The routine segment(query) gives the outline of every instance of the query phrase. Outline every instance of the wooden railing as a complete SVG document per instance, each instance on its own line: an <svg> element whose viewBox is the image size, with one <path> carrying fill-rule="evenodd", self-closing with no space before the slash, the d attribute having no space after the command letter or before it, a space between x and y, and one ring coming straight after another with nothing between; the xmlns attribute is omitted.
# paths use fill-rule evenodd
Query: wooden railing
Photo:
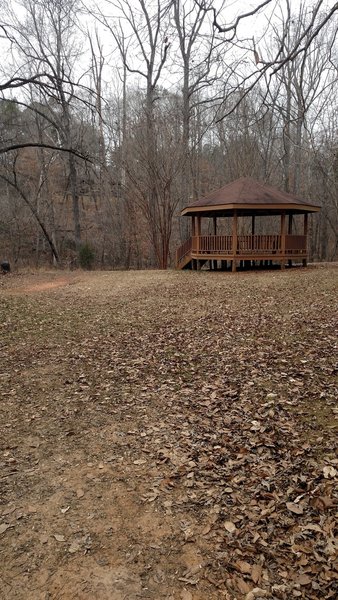
<svg viewBox="0 0 338 600"><path fill-rule="evenodd" d="M192 238L189 238L177 249L176 254L176 265L179 266L179 265L185 258L187 256L191 253L192 245Z"/></svg>
<svg viewBox="0 0 338 600"><path fill-rule="evenodd" d="M239 235L237 239L237 252L239 255L244 254L270 254L279 253L281 250L281 235Z"/></svg>
<svg viewBox="0 0 338 600"><path fill-rule="evenodd" d="M194 236L192 239L192 252L206 254L232 254L232 236L220 235L212 235L208 236Z"/></svg>
<svg viewBox="0 0 338 600"><path fill-rule="evenodd" d="M243 235L237 237L237 245L236 254L266 254L279 253L281 250L281 235ZM195 253L214 255L213 254L233 255L233 240L232 236L220 235L211 235L209 236L194 236L192 239L192 252Z"/></svg>
<svg viewBox="0 0 338 600"><path fill-rule="evenodd" d="M307 253L307 236L303 235L286 235L285 250L287 254L298 254L302 255Z"/></svg>
<svg viewBox="0 0 338 600"><path fill-rule="evenodd" d="M192 256L196 258L200 255L206 257L206 255L211 257L217 255L226 259L226 257L257 256L263 257L269 255L283 256L288 255L296 255L305 256L307 252L307 236L301 235L285 235L285 252L282 243L283 239L281 235L237 235L237 247L234 253L233 244L233 237L226 235L203 235L201 236L194 236L188 239L180 246L176 252L176 264L178 268L182 268L188 261L188 257Z"/></svg>

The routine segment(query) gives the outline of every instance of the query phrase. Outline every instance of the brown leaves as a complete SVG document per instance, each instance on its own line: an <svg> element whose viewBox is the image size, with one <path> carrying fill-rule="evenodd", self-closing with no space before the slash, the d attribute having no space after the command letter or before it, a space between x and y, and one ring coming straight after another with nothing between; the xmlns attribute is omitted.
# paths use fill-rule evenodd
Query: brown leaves
<svg viewBox="0 0 338 600"><path fill-rule="evenodd" d="M13 525L6 523L2 523L4 524L0 524L0 534L2 534L6 532L9 528L13 527Z"/></svg>
<svg viewBox="0 0 338 600"><path fill-rule="evenodd" d="M251 590L251 585L245 580L237 576L235 576L233 580L236 587L241 594L248 594Z"/></svg>
<svg viewBox="0 0 338 600"><path fill-rule="evenodd" d="M262 566L260 565L253 565L251 569L251 577L254 582L255 583L259 583L261 579L262 573Z"/></svg>
<svg viewBox="0 0 338 600"><path fill-rule="evenodd" d="M297 515L302 515L304 511L302 505L297 504L293 502L288 502L287 501L286 506L288 509L288 510Z"/></svg>
<svg viewBox="0 0 338 600"><path fill-rule="evenodd" d="M65 536L61 534L54 534L54 539L55 537L56 541L61 542L65 542Z"/></svg>
<svg viewBox="0 0 338 600"><path fill-rule="evenodd" d="M237 528L236 527L236 526L233 522L229 521L225 521L223 525L227 532L228 531L230 533L235 533Z"/></svg>
<svg viewBox="0 0 338 600"><path fill-rule="evenodd" d="M191 592L187 590L183 590L181 593L180 598L182 600L193 600L193 596Z"/></svg>
<svg viewBox="0 0 338 600"><path fill-rule="evenodd" d="M296 578L295 583L296 583L302 586L306 586L310 585L312 580L309 576L305 574L301 574Z"/></svg>
<svg viewBox="0 0 338 600"><path fill-rule="evenodd" d="M338 474L336 469L332 466L325 466L323 469L323 474L326 479L334 479L337 475Z"/></svg>
<svg viewBox="0 0 338 600"><path fill-rule="evenodd" d="M0 395L6 418L0 426L3 443L2 474L9 505L30 494L24 508L2 510L1 525L4 539L15 538L7 547L24 547L26 531L37 532L34 556L49 555L50 573L56 568L55 555L62 554L69 563L76 562L78 553L91 549L95 565L111 547L136 549L129 559L147 586L155 563L161 565L163 578L151 580L157 598L167 593L168 580L173 587L172 597L251 600L262 598L317 600L334 598L334 559L338 548L334 539L334 516L337 499L337 476L335 420L336 378L332 348L337 316L332 309L336 294L331 277L314 271L294 272L215 277L208 273L103 274L109 284L103 295L67 291L67 304L56 296L24 307L8 306L19 343L14 346L3 367ZM41 499L62 490L62 495L51 513ZM87 525L93 532L93 546L75 533ZM207 557L208 565L194 572L190 567L199 556ZM132 524L127 527L127 503L134 497ZM129 289L116 293L120 278L126 278ZM146 518L151 521L145 535L141 530ZM48 322L48 339L39 326ZM39 514L29 512L29 505L39 506ZM76 476L84 461L82 476ZM45 525L41 536L42 511ZM69 472L76 480L66 481ZM50 537L55 530L60 540Z"/></svg>
<svg viewBox="0 0 338 600"><path fill-rule="evenodd" d="M251 574L252 568L251 564L247 562L239 560L234 563L233 564L234 568L240 572L244 574Z"/></svg>

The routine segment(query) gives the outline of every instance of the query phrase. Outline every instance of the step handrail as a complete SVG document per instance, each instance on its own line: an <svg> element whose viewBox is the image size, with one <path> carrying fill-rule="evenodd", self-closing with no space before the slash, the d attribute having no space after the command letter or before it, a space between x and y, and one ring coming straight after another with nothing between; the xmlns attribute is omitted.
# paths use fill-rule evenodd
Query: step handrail
<svg viewBox="0 0 338 600"><path fill-rule="evenodd" d="M176 265L179 266L179 265L186 257L188 255L191 253L192 245L192 238L190 237L177 249L176 254Z"/></svg>

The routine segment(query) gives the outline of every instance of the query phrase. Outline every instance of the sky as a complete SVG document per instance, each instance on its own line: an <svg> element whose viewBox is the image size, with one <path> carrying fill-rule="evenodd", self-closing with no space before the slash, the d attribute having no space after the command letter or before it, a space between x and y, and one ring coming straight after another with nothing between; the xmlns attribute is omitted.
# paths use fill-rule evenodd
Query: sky
<svg viewBox="0 0 338 600"><path fill-rule="evenodd" d="M238 31L239 37L246 41L232 51L237 52L243 52L243 47L246 51L245 59L249 69L254 69L253 38L261 57L264 52L264 44L268 42L270 34L269 30L272 20L277 24L282 12L286 12L287 0L272 0L269 5L263 8L260 13L240 20ZM84 30L89 29L93 30L97 26L106 61L106 67L104 73L105 85L119 86L118 69L120 58L111 33L102 23L96 24L94 18L87 15L81 10L79 20ZM229 26L241 14L250 12L262 2L262 0L213 0L213 5L219 13L218 21L221 26ZM100 9L103 13L111 15L110 23L115 23L118 12L115 5L120 0L112 0L107 2L103 0L96 0L96 9ZM180 79L182 75L171 66L171 72L165 69L165 80L159 82L170 90L180 86ZM169 51L169 59L175 59L175 54L179 56L177 40L173 37ZM78 64L80 70L86 69L90 62L90 58L88 52L84 52ZM3 0L2 5L12 7L16 6L16 12L20 19L23 12L19 8L19 4L12 0ZM139 61L140 53L138 49L130 58L133 68L141 65ZM290 0L292 11L298 11L301 0ZM138 81L143 85L142 80L135 75L129 75L129 83L133 85ZM128 0L135 12L139 6L139 0ZM88 7L90 1L95 7L95 0L82 0L83 6ZM128 37L128 28L124 19L123 24L124 31ZM186 5L193 5L195 0L186 0ZM220 33L218 38L223 39L227 34ZM152 2L146 0L146 7L151 6ZM328 0L328 4L332 6L333 0ZM209 30L205 29L206 36L209 35ZM311 4L307 1L306 6Z"/></svg>

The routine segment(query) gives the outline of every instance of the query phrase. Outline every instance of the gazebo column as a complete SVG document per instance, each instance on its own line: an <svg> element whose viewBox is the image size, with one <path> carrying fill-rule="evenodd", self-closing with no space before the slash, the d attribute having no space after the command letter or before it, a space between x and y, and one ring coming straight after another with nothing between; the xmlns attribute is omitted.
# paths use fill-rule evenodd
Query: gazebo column
<svg viewBox="0 0 338 600"><path fill-rule="evenodd" d="M238 223L238 219L237 210L234 210L233 217L232 238L232 252L233 256L232 265L232 272L236 272L237 268L236 261L237 247Z"/></svg>
<svg viewBox="0 0 338 600"><path fill-rule="evenodd" d="M285 267L285 245L286 241L285 232L285 223L286 219L285 218L286 216L284 211L281 215L281 252L282 256L281 261L281 268L284 269Z"/></svg>
<svg viewBox="0 0 338 600"><path fill-rule="evenodd" d="M217 218L215 215L213 218L213 235L216 236L217 234ZM217 270L218 268L218 263L217 259L215 259L212 261L209 262L213 264L212 265L213 270Z"/></svg>
<svg viewBox="0 0 338 600"><path fill-rule="evenodd" d="M191 227L191 235L193 239L196 235L196 218L193 214L192 216ZM196 270L196 260L194 259L192 259L192 270ZM194 244L192 241L192 248L194 251Z"/></svg>
<svg viewBox="0 0 338 600"><path fill-rule="evenodd" d="M251 222L251 233L253 237L255 234L255 215L252 215ZM251 262L251 265L255 266L255 261L254 258ZM252 238L252 246L254 249L254 242Z"/></svg>
<svg viewBox="0 0 338 600"><path fill-rule="evenodd" d="M195 216L192 216L192 224L191 226L192 236L193 238L196 234L196 227Z"/></svg>
<svg viewBox="0 0 338 600"><path fill-rule="evenodd" d="M196 235L199 236L201 235L201 216L197 216L196 218L197 224L196 231Z"/></svg>
<svg viewBox="0 0 338 600"><path fill-rule="evenodd" d="M197 246L197 254L199 254L200 248L200 239L199 239L201 235L201 216L197 216L196 219L196 226ZM197 270L200 270L201 268L201 264L199 259L197 259Z"/></svg>
<svg viewBox="0 0 338 600"><path fill-rule="evenodd" d="M291 214L289 214L288 221L288 235L292 235L293 227L293 215ZM292 267L292 259L289 259L288 262L289 267Z"/></svg>
<svg viewBox="0 0 338 600"><path fill-rule="evenodd" d="M308 236L308 213L305 213L304 216L304 233L303 233L306 239L306 252L307 254L308 242L307 238ZM304 268L305 267L307 266L307 258L304 258L302 262Z"/></svg>

